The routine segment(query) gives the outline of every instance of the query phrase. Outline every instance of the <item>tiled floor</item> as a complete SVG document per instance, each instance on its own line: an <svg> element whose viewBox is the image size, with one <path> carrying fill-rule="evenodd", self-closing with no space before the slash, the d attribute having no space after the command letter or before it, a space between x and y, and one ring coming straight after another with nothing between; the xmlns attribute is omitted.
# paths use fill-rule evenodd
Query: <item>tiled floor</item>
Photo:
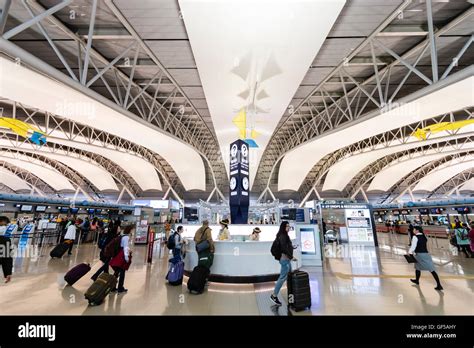
<svg viewBox="0 0 474 348"><path fill-rule="evenodd" d="M66 286L63 277L65 272L75 264L86 261L93 263L93 271L100 266L97 249L92 245L82 245L75 249L72 256L51 260L46 249L39 259L16 258L15 263L14 278L10 284L0 284L0 314L37 314L102 315L106 314L153 315L289 315L286 306L275 308L268 298L275 283L240 285L211 283L207 291L200 295L192 295L187 292L186 285L175 287L167 285L164 279L167 268L166 258L155 259L152 266L146 265L143 247L135 247L134 262L126 275L125 285L130 290L124 295L111 294L102 306L88 307L83 295L90 285L92 272L79 281L72 287ZM440 292L434 290L434 281L429 273L423 272L420 287L411 285L408 279L414 275L413 266L406 263L403 256L408 247L407 237L379 234L379 248L354 249L338 258L325 258L324 268L307 268L311 278L312 304L311 310L290 314L297 315L377 314L390 315L407 315L474 314L472 303L474 296L474 259L467 259L462 255L453 255L445 240L430 241L433 258L445 290ZM285 287L279 297L284 301L286 294Z"/></svg>

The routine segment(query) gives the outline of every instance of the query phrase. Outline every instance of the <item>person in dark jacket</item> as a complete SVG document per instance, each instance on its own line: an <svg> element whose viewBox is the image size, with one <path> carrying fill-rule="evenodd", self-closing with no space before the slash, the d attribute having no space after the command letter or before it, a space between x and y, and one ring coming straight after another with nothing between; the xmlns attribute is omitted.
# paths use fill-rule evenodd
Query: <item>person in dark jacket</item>
<svg viewBox="0 0 474 348"><path fill-rule="evenodd" d="M280 306L283 304L279 301L278 296L280 290L287 278L288 274L291 270L291 260L296 261L296 258L293 257L293 252L294 248L290 239L288 235L290 228L288 221L283 221L281 224L278 232L276 238L278 240L281 253L281 257L278 259L281 266L280 276L277 281L273 292L271 295L271 299L276 305Z"/></svg>
<svg viewBox="0 0 474 348"><path fill-rule="evenodd" d="M12 245L10 237L5 237L4 235L0 235L0 264L1 264L5 280L5 284L11 281L11 278L13 266L13 259L11 255L12 249ZM11 221L5 216L0 216L0 226L7 226Z"/></svg>
<svg viewBox="0 0 474 348"><path fill-rule="evenodd" d="M415 259L418 261L414 264L415 268L416 279L410 279L411 282L419 286L419 280L421 275L421 271L424 270L430 271L434 278L437 284L434 290L443 290L443 286L442 288L439 277L435 270L431 255L429 253L427 247L427 238L424 234L421 226L414 226L414 235L412 239L412 243L408 253L412 255L415 254Z"/></svg>
<svg viewBox="0 0 474 348"><path fill-rule="evenodd" d="M99 276L102 272L107 273L109 273L109 263L111 259L104 256L105 247L117 236L118 226L116 226L111 222L109 225L108 231L103 238L105 239L99 244L101 244L100 259L103 263L103 266L98 269L97 272L90 278L94 281L96 281Z"/></svg>

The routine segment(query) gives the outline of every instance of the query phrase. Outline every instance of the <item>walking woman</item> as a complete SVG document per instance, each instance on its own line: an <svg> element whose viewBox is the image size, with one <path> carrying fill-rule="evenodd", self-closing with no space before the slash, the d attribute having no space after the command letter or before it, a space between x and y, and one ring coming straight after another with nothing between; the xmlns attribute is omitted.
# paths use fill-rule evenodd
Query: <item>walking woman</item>
<svg viewBox="0 0 474 348"><path fill-rule="evenodd" d="M443 290L443 286L442 288L439 277L435 270L431 255L429 253L427 247L427 238L424 234L421 226L414 226L414 235L412 239L412 243L409 250L409 254L414 254L417 261L415 264L415 269L416 279L410 279L410 281L418 285L422 270L429 271L433 276L437 284L434 290Z"/></svg>
<svg viewBox="0 0 474 348"><path fill-rule="evenodd" d="M294 248L290 239L288 235L290 228L288 221L283 221L281 224L275 240L272 246L272 253L279 262L281 266L280 276L277 281L273 292L270 298L276 305L280 306L283 304L279 301L278 296L280 290L287 278L288 274L291 270L291 260L296 261L296 258L293 257L293 252ZM274 246L276 246L277 250L274 250Z"/></svg>

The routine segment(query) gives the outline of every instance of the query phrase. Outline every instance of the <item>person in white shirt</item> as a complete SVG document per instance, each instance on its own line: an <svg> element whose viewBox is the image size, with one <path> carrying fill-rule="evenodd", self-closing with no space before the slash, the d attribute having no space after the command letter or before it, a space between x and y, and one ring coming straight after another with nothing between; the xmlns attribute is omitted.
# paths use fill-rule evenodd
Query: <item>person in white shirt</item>
<svg viewBox="0 0 474 348"><path fill-rule="evenodd" d="M411 282L419 286L419 282L421 275L421 270L430 271L437 284L435 290L441 291L443 288L440 282L440 280L433 263L432 258L427 248L427 238L423 232L422 226L414 226L414 235L411 241L411 246L408 252L409 254L414 255L417 262L415 264L415 279L410 279Z"/></svg>
<svg viewBox="0 0 474 348"><path fill-rule="evenodd" d="M72 249L76 238L77 228L77 224L73 223L72 223L68 226L67 231L64 237L65 242L68 241L69 241L70 245L69 243L68 255L71 255L72 253Z"/></svg>

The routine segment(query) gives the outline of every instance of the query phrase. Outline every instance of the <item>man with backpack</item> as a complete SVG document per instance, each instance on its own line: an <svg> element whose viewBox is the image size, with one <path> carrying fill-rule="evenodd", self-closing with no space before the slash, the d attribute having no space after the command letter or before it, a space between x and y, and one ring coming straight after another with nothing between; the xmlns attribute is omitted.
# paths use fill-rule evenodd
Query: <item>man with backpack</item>
<svg viewBox="0 0 474 348"><path fill-rule="evenodd" d="M183 256L182 255L183 246L186 242L181 235L183 231L183 226L178 226L177 230L170 235L167 242L167 246L173 253L173 257L169 261L170 265L166 278L171 285L181 285L183 277L184 269L184 264L182 260Z"/></svg>
<svg viewBox="0 0 474 348"><path fill-rule="evenodd" d="M182 259L182 249L183 245L187 242L181 237L181 235L183 231L183 227L182 226L178 226L177 230L172 234L170 236L167 242L167 245L168 249L172 250L173 254L173 259L177 260L178 261Z"/></svg>

